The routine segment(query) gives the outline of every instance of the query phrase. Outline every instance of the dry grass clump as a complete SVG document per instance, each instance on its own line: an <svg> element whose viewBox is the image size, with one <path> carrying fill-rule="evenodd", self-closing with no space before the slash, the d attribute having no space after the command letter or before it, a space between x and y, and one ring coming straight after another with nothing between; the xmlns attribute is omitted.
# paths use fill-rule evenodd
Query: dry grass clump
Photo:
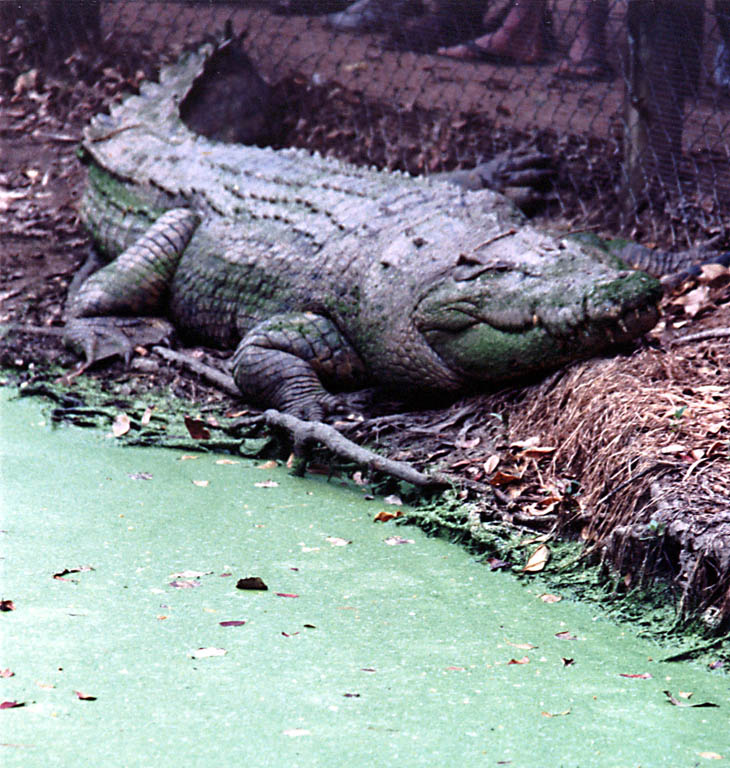
<svg viewBox="0 0 730 768"><path fill-rule="evenodd" d="M562 512L559 524L564 529L571 527L622 574L628 586L662 573L671 575L677 588L682 611L705 611L705 619L714 625L730 620L730 333L713 339L679 343L665 342L661 348L644 348L629 356L581 363L568 369L560 376L531 387L510 409L510 433L513 440L536 435L540 443L556 448L539 466L541 483L557 485L572 477L580 483L581 493L576 497L578 512ZM730 306L718 307L711 320L730 326Z"/></svg>

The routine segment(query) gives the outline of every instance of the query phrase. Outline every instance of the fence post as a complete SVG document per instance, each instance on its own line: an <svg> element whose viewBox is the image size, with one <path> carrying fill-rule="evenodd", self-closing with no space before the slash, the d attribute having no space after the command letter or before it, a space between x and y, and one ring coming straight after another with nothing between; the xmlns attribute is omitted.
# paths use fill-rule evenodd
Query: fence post
<svg viewBox="0 0 730 768"><path fill-rule="evenodd" d="M677 188L679 163L682 151L682 134L685 96L697 93L698 88L703 38L704 3L699 0L629 0L627 9L628 49L625 77L625 119L624 158L625 204L632 210L647 197L650 188L656 180L662 189Z"/></svg>

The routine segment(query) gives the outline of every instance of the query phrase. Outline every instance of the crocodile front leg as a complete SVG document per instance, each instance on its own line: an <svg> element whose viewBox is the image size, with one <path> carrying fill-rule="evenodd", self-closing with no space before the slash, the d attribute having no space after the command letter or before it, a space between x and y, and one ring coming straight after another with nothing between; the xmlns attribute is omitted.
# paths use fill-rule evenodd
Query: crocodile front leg
<svg viewBox="0 0 730 768"><path fill-rule="evenodd" d="M198 224L198 217L191 211L182 208L171 210L160 216L141 238L112 262L88 277L70 299L67 309L68 319L63 343L86 356L87 365L117 354L129 360L134 346L155 343L169 335L172 329L170 324L157 318L137 317L157 313L162 314L162 304L180 258Z"/></svg>
<svg viewBox="0 0 730 768"><path fill-rule="evenodd" d="M237 385L243 394L258 402L306 419L321 420L325 413L335 410L342 404L342 399L328 392L323 384L342 389L362 388L367 382L366 369L359 356L331 320L323 316L308 312L277 314L254 327L240 342L231 362L233 375Z"/></svg>

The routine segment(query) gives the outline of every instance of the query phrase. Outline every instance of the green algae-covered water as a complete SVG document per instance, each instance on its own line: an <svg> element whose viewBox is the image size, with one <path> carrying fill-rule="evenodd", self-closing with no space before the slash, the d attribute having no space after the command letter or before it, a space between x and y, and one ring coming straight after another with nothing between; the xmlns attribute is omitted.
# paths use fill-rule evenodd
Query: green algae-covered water
<svg viewBox="0 0 730 768"><path fill-rule="evenodd" d="M720 765L730 764L730 700L728 679L693 665L656 662L666 652L595 615L591 607L566 601L549 604L505 572L491 572L459 547L411 528L372 522L384 505L320 480L294 478L260 462L208 454L189 460L177 451L115 447L113 438L74 428L50 429L39 406L0 391L0 443L3 553L1 594L6 610L0 613L0 671L0 701L0 763L4 766L182 766L471 766L628 767ZM268 591L237 590L237 580L253 575L265 581ZM719 707L676 707L663 692L667 689L682 704L711 702Z"/></svg>

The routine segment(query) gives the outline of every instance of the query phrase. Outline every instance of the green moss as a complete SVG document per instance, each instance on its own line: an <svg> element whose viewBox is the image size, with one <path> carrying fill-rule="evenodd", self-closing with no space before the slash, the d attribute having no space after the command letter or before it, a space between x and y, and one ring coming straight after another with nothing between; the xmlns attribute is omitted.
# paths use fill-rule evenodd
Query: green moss
<svg viewBox="0 0 730 768"><path fill-rule="evenodd" d="M152 222L165 212L165 208L153 205L149 199L145 199L141 187L126 184L92 162L88 170L88 181L100 195L112 201L118 209L145 216Z"/></svg>

